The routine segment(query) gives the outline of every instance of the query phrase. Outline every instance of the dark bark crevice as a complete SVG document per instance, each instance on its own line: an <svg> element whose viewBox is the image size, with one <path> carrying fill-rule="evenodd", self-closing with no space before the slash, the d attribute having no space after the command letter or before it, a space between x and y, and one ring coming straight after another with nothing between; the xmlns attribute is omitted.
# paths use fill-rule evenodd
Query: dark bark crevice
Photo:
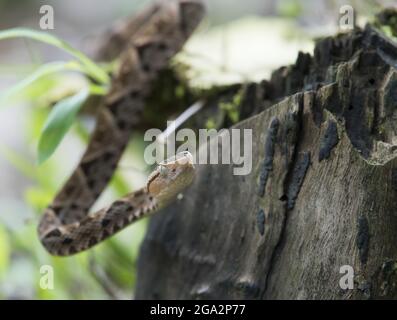
<svg viewBox="0 0 397 320"><path fill-rule="evenodd" d="M286 169L286 177L283 188L284 190L283 194L279 199L279 201L283 202L284 208L282 223L279 238L270 256L269 264L269 268L266 274L266 278L263 291L261 297L263 297L266 293L268 281L274 271L275 261L283 249L283 246L285 239L286 226L288 222L289 211L293 208L295 201L307 170L310 163L310 152L299 153L299 144L301 131L302 129L300 125L302 121L303 103L299 103L299 107L298 111L295 115L296 119L294 119L296 129L289 133L291 136L289 140L285 134L281 139L287 142L292 139L291 143L295 145L291 159L291 161ZM290 131L293 128L289 128Z"/></svg>

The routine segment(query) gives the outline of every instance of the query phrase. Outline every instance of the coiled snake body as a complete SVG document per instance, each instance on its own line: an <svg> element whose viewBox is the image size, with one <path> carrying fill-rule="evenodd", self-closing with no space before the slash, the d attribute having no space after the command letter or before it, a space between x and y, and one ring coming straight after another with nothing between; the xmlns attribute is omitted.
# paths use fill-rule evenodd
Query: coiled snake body
<svg viewBox="0 0 397 320"><path fill-rule="evenodd" d="M70 255L88 249L124 228L139 218L155 212L169 203L185 188L192 182L194 171L191 155L186 152L164 162L151 174L145 187L114 202L108 207L89 215L89 210L108 183L128 142L132 129L140 120L146 99L151 91L151 86L161 70L166 67L171 57L180 50L186 40L201 20L204 12L201 2L193 0L168 0L155 5L148 11L147 20L135 31L120 59L120 66L112 81L112 85L98 113L96 126L88 146L78 166L64 186L46 210L38 226L39 239L50 254L62 256Z"/></svg>

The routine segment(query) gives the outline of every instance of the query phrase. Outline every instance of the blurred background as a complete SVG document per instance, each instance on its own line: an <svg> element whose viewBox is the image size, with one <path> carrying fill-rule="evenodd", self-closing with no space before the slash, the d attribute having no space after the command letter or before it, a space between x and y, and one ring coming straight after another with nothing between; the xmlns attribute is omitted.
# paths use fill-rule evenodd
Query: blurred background
<svg viewBox="0 0 397 320"><path fill-rule="evenodd" d="M52 258L41 246L35 231L40 215L75 167L83 152L95 120L88 116L82 116L77 119L53 155L40 166L37 162L37 146L43 126L54 102L75 92L85 84L86 80L80 73L60 72L45 76L25 87L12 99L0 99L0 299L132 299L135 282L135 267L140 244L145 234L147 219L134 224L111 239L89 251L69 258ZM294 63L299 50L309 52L313 51L313 39L338 33L339 6L348 4L354 7L358 16L358 23L362 24L383 6L390 4L394 1L343 1L249 0L241 1L219 0L207 0L208 15L206 20L178 58L191 65L195 71L192 85L201 87L245 81L256 81L269 77L271 71L283 65ZM151 1L145 0L115 0L111 1L99 0L40 1L36 0L0 0L0 31L10 28L25 27L39 30L40 8L44 3L54 7L55 29L50 32L90 56L94 56L97 45L104 33L118 20L130 16ZM0 95L46 63L56 61L70 61L70 56L57 48L27 39L0 40ZM143 186L149 170L143 160L143 135L135 134L117 170L117 174L96 205L100 207L126 193ZM51 265L54 271L54 288L50 290L40 288L40 268L44 265Z"/></svg>

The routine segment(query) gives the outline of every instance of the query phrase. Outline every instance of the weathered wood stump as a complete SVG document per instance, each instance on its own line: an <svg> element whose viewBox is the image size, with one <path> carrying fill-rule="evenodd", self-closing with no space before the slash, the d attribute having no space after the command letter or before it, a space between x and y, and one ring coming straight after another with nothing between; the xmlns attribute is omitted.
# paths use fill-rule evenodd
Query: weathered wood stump
<svg viewBox="0 0 397 320"><path fill-rule="evenodd" d="M365 30L355 30L350 33L318 41L313 57L307 54L299 54L296 64L275 71L270 81L249 85L240 107L240 116L245 119L232 127L253 129L253 153L251 174L244 176L233 175L233 165L199 165L196 181L186 192L183 199L152 218L139 258L136 297L140 299L210 299L215 298L264 299L342 299L397 298L397 46L368 25ZM342 289L339 283L342 276L340 267L350 265L354 271L354 289Z"/></svg>

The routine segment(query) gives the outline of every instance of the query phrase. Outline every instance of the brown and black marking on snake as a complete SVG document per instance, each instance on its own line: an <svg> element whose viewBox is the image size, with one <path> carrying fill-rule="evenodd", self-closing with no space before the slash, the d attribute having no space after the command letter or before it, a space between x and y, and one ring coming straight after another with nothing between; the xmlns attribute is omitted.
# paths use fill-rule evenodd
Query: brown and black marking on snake
<svg viewBox="0 0 397 320"><path fill-rule="evenodd" d="M93 215L87 216L77 223L65 225L52 223L53 229L45 235L47 247L50 253L57 255L69 255L87 249L100 242L124 228L147 213L156 209L156 202L149 198L146 192L137 191L125 197L114 202L107 208L101 210Z"/></svg>
<svg viewBox="0 0 397 320"><path fill-rule="evenodd" d="M107 238L137 219L157 208L156 200L144 189L129 195L92 215L88 215L90 209L110 180L130 137L132 130L140 121L146 99L151 92L152 84L169 62L170 58L178 52L203 17L204 10L200 0L172 0L156 3L143 21L142 15L138 16L140 20L139 26L136 25L120 56L120 67L113 76L110 90L104 100L104 104L98 111L96 126L88 146L79 165L44 214L38 228L40 239L46 249L53 255L69 255L89 248Z"/></svg>

